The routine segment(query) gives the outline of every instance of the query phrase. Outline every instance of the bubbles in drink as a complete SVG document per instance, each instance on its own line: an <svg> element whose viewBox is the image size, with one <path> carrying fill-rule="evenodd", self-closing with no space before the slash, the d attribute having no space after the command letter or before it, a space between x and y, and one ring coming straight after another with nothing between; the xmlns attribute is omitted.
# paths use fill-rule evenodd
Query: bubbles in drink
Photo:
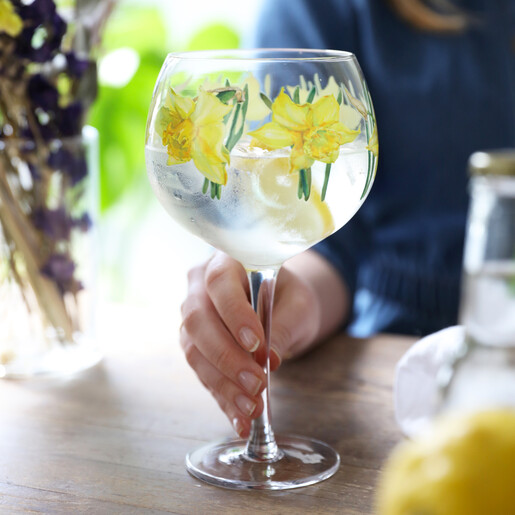
<svg viewBox="0 0 515 515"><path fill-rule="evenodd" d="M220 199L212 199L209 194L202 194L204 177L195 167L192 160L185 164L168 166L166 150L146 147L147 168L152 187L158 199L175 220L191 232L217 248L224 251L250 268L279 266L287 259L303 251L331 234L347 222L359 208L364 199L362 195L366 182L368 163L368 150L348 145L342 148L338 159L332 165L326 197L321 201L326 165L316 161L311 170L312 177L311 192L308 201L298 198L299 172L290 173L289 149L270 151L238 143L231 154L227 185L223 186Z"/></svg>

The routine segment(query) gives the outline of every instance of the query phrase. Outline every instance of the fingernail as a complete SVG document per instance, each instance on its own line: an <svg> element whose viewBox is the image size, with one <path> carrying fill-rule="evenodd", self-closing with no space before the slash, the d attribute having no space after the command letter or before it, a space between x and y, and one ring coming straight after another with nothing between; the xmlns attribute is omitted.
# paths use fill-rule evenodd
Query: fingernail
<svg viewBox="0 0 515 515"><path fill-rule="evenodd" d="M237 406L244 415L249 416L252 414L256 407L256 403L244 395L238 395L235 400L235 402Z"/></svg>
<svg viewBox="0 0 515 515"><path fill-rule="evenodd" d="M272 344L270 347L271 352L273 352L276 356L280 366L281 362L282 364L282 360L281 356L277 350Z"/></svg>
<svg viewBox="0 0 515 515"><path fill-rule="evenodd" d="M240 422L238 418L234 417L236 418L233 418L232 423L234 429L239 436L240 436L243 430L243 427Z"/></svg>
<svg viewBox="0 0 515 515"><path fill-rule="evenodd" d="M241 371L238 377L240 383L247 391L253 395L257 394L261 386L262 382L258 377L251 373L246 371Z"/></svg>
<svg viewBox="0 0 515 515"><path fill-rule="evenodd" d="M240 330L239 334L241 342L247 351L254 352L258 348L260 343L259 339L253 331L249 327L245 327Z"/></svg>

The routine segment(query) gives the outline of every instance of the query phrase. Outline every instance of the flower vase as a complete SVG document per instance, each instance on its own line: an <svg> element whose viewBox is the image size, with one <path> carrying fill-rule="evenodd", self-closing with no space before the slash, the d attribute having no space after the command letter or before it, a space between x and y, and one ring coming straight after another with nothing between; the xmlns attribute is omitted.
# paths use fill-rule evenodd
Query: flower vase
<svg viewBox="0 0 515 515"><path fill-rule="evenodd" d="M22 378L46 375L67 375L89 368L100 360L101 355L94 337L96 258L96 227L98 199L98 133L91 127L85 127L79 136L48 140L8 138L0 139L0 378Z"/></svg>

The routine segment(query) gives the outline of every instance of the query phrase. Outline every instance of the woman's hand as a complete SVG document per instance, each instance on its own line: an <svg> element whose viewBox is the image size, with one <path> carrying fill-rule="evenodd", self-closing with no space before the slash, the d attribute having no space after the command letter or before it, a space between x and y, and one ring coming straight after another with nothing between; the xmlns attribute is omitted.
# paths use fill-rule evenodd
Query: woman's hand
<svg viewBox="0 0 515 515"><path fill-rule="evenodd" d="M188 294L182 306L182 320L180 340L188 362L206 388L211 392L239 435L244 438L249 434L251 421L262 413L263 405L260 394L266 385L266 376L261 365L256 362L251 353L258 351L258 355L263 356L266 344L263 328L249 301L249 287L245 270L239 263L221 252L216 252L207 262L190 270ZM321 310L316 287L290 267L284 267L279 274L276 288L272 324L271 351L271 370L278 369L282 359L296 356L308 349L321 333Z"/></svg>

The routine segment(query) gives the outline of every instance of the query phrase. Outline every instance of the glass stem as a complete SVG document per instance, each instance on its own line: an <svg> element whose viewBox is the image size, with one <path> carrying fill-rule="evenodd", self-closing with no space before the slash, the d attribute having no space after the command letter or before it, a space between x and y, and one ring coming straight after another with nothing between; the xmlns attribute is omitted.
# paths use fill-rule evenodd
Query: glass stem
<svg viewBox="0 0 515 515"><path fill-rule="evenodd" d="M272 310L275 286L278 269L269 269L265 270L248 270L247 273L250 286L250 292L252 305L263 326L266 340L266 358L264 369L267 379L267 384L262 393L262 397L264 408L262 414L257 418L253 420L245 452L246 458L252 461L277 461L282 454L277 445L270 421L271 417L269 392L270 386L270 345Z"/></svg>

